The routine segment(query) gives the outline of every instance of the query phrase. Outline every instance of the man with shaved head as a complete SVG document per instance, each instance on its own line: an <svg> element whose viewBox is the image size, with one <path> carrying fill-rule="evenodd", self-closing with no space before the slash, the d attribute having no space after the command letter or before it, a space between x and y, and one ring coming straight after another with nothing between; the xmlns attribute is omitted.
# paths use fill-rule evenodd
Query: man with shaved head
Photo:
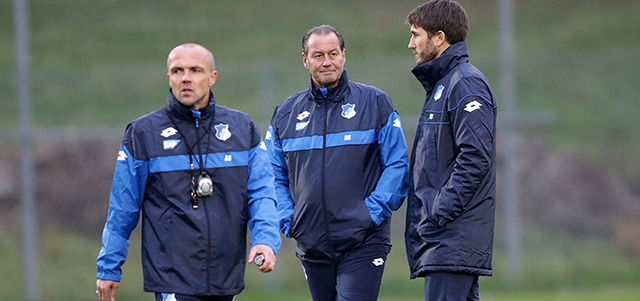
<svg viewBox="0 0 640 301"><path fill-rule="evenodd" d="M218 74L215 68L215 64L213 54L207 49L197 44L190 43L178 46L171 51L167 59L168 78L170 86L176 99L182 104L196 110L206 106L209 99L209 88L215 83ZM190 67L194 70L186 70L193 72L192 81L183 81L183 76L185 72L185 67Z"/></svg>
<svg viewBox="0 0 640 301"><path fill-rule="evenodd" d="M138 221L142 220L142 260L145 291L155 293L155 300L231 300L244 289L245 263L255 261L260 271L269 272L275 268L275 256L281 244L278 226L273 176L266 148L256 125L248 115L216 104L211 88L218 78L213 55L207 48L197 44L189 43L175 47L169 54L167 60L167 76L170 88L166 106L131 122L127 127L117 159L109 204L109 212L102 236L102 247L97 259L97 293L100 300L115 300L122 272L121 268L127 256L130 236ZM247 255L246 245L247 225L251 231L251 247Z"/></svg>

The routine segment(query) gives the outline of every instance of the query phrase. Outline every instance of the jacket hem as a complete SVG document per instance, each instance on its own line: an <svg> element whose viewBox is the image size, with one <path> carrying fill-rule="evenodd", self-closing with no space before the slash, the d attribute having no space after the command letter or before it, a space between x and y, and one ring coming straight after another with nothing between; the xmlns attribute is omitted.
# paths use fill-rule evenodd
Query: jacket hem
<svg viewBox="0 0 640 301"><path fill-rule="evenodd" d="M174 288L160 287L150 287L144 286L143 290L146 292L157 293L173 293L189 295L202 296L229 296L234 295L234 296L239 294L243 291L244 287L240 288L231 289L223 290L199 291L193 291L181 289Z"/></svg>
<svg viewBox="0 0 640 301"><path fill-rule="evenodd" d="M420 278L425 277L426 274L430 272L441 272L462 273L480 276L492 276L493 274L492 269L486 269L474 267L456 266L448 266L444 265L440 266L434 265L429 266L425 266L416 271L412 271L410 275L410 279Z"/></svg>

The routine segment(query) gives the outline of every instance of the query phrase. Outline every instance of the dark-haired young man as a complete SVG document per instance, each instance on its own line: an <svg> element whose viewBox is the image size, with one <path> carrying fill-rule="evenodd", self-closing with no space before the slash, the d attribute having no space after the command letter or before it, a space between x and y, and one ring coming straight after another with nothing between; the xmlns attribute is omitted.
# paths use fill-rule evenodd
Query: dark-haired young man
<svg viewBox="0 0 640 301"><path fill-rule="evenodd" d="M465 11L457 2L448 0L433 0L419 6L408 14L407 21L411 28L411 39L408 46L414 53L417 66L411 71L426 90L426 98L419 121L410 162L411 167L405 238L407 254L412 278L425 276L425 300L479 300L478 276L492 276L491 268L494 225L496 160L496 104L490 86L482 73L470 64L465 41L468 30L468 19Z"/></svg>

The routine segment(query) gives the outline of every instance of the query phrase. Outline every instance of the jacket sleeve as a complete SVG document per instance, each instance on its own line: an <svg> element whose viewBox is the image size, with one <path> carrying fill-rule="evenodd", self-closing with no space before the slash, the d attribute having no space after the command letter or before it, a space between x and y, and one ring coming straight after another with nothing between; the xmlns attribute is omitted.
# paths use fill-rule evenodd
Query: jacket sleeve
<svg viewBox="0 0 640 301"><path fill-rule="evenodd" d="M294 204L289 187L288 169L282 149L281 140L278 140L273 126L270 126L265 138L269 152L271 164L273 169L275 180L275 188L277 200L277 208L279 220L279 226L280 230L287 238L291 238L289 232L290 228L290 224L294 209Z"/></svg>
<svg viewBox="0 0 640 301"><path fill-rule="evenodd" d="M281 245L281 238L279 234L277 225L278 219L275 196L274 185L274 179L265 142L260 139L260 143L249 152L248 178L249 216L248 224L252 234L251 245L262 244L270 246L276 255Z"/></svg>
<svg viewBox="0 0 640 301"><path fill-rule="evenodd" d="M110 197L108 216L102 235L102 246L97 259L97 279L120 281L122 272L121 267L126 259L129 246L129 240L131 233L138 223L145 186L148 175L148 161L135 159L127 146L132 144L126 142L126 137L118 155ZM129 128L126 134L130 135Z"/></svg>
<svg viewBox="0 0 640 301"><path fill-rule="evenodd" d="M457 218L464 210L482 183L486 175L492 168L495 150L495 105L485 96L478 94L468 94L461 97L456 107L449 112L455 141L455 146L458 152L452 171L447 181L436 196L431 209L435 214L431 217L435 223L443 227L447 222Z"/></svg>
<svg viewBox="0 0 640 301"><path fill-rule="evenodd" d="M374 191L365 200L371 216L376 225L380 225L384 220L390 217L393 211L398 209L401 205L408 192L408 170L407 147L406 140L402 130L400 118L397 112L393 111L388 116L386 124L378 131L377 135L378 147L383 168L383 172Z"/></svg>

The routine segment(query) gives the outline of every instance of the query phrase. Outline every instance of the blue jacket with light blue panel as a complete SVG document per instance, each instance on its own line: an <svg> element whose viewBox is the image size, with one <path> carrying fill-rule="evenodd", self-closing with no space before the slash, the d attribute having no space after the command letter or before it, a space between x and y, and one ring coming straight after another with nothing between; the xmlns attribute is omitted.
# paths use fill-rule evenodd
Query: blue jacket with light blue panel
<svg viewBox="0 0 640 301"><path fill-rule="evenodd" d="M145 291L178 293L192 295L237 295L244 287L244 274L246 263L247 225L251 231L251 245L266 244L277 252L282 242L277 227L277 216L273 175L265 145L258 129L250 117L241 112L217 105L211 92L208 106L195 111L181 105L170 91L167 106L137 119L128 125L118 157L111 191L109 211L102 238L102 248L97 259L97 279L120 281L123 265L127 256L130 236L141 216L142 228L142 259ZM209 175L213 183L213 195L199 198L198 209L194 208L191 192L192 177L197 177L203 170Z"/></svg>
<svg viewBox="0 0 640 301"><path fill-rule="evenodd" d="M320 263L334 263L340 261L344 254L357 247L370 244L378 244L390 247L390 219L392 212L400 207L408 191L408 169L407 148L399 117L389 97L380 89L348 80L345 70L338 85L329 89L314 89L311 82L309 88L293 95L276 107L265 141L269 150L276 180L276 189L281 230L284 235L297 241L296 254L301 260Z"/></svg>

